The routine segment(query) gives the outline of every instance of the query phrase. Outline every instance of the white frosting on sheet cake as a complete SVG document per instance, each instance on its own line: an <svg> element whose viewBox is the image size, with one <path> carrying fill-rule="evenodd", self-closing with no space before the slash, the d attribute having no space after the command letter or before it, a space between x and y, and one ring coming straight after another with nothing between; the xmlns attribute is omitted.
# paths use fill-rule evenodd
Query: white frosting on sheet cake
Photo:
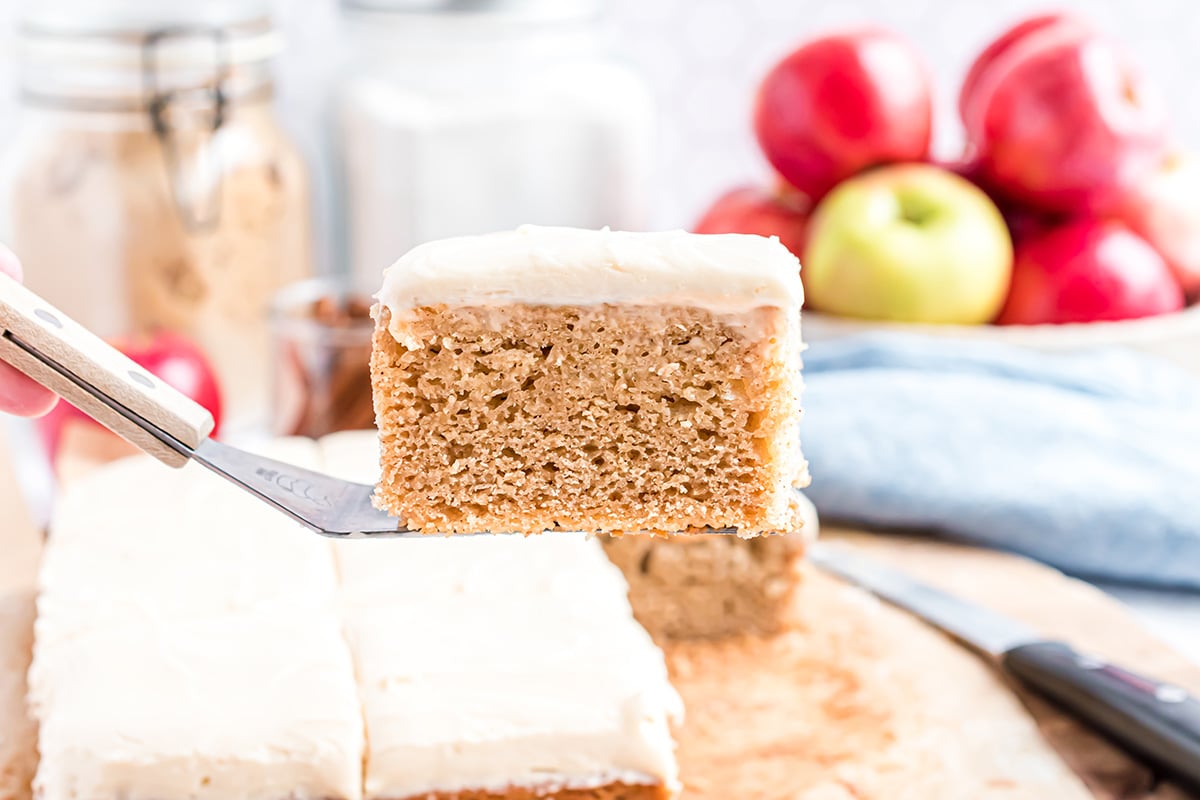
<svg viewBox="0 0 1200 800"><path fill-rule="evenodd" d="M43 800L176 800L265 800L355 800L360 797L364 734L353 666L336 609L336 567L327 542L195 465L176 471L139 456L98 471L69 489L56 508L41 572L34 661L29 673L32 709L40 727L40 761L35 786ZM272 444L268 455L315 467L317 450L312 443L294 440Z"/></svg>
<svg viewBox="0 0 1200 800"><path fill-rule="evenodd" d="M378 300L389 310L394 322L402 322L417 308L440 306L484 306L513 304L562 305L629 304L701 307L720 313L743 313L763 306L799 310L803 300L799 260L776 239L744 234L703 235L679 231L636 233L524 225L513 231L432 241L412 249L387 270Z"/></svg>
<svg viewBox="0 0 1200 800"><path fill-rule="evenodd" d="M364 794L368 799L423 797L428 793L481 789L500 791L509 786L582 788L615 782L676 785L676 774L668 722L680 702L670 689L663 661L644 632L603 610L591 611L560 596L521 600L504 597L514 584L500 581L442 602L438 615L415 613L403 624L404 637L397 636L397 605L363 605L348 613L348 632L358 669L369 744ZM420 601L411 597L406 605L415 609Z"/></svg>
<svg viewBox="0 0 1200 800"><path fill-rule="evenodd" d="M353 800L360 797L363 731L351 660L333 611L300 614L260 613L214 616L175 622L109 627L38 647L31 678L31 703L39 721L41 762L35 784L36 796L50 800L73 798L136 800L255 800L293 798L297 800Z"/></svg>
<svg viewBox="0 0 1200 800"><path fill-rule="evenodd" d="M624 580L596 542L576 534L327 542L199 469L172 470L142 456L104 469L69 490L58 508L47 547L29 688L32 712L40 726L41 761L34 784L41 800L360 800L397 800L472 789L595 787L613 782L678 787L669 722L682 711L661 654L631 615ZM270 447L269 456L362 481L372 481L378 468L375 433L341 434L316 445L289 440Z"/></svg>
<svg viewBox="0 0 1200 800"><path fill-rule="evenodd" d="M337 574L327 543L248 494L237 490L195 463L176 471L140 456L113 464L73 486L56 508L39 577L38 640L44 642L113 622L128 624L186 619L220 613L282 608L299 613L305 608L330 608L337 589ZM264 454L301 466L316 467L319 452L311 441L295 439L273 442Z"/></svg>
<svg viewBox="0 0 1200 800"><path fill-rule="evenodd" d="M395 547L381 541L343 541L335 544L343 586L343 612L358 671L368 739L365 797L379 799L424 796L428 792L551 786L588 787L613 783L678 785L669 722L683 713L679 697L670 685L663 656L631 614L624 578L606 558L598 541L568 533L531 537L509 536L426 537ZM322 443L325 470L350 479L369 482L375 479L376 437L362 433L331 436Z"/></svg>

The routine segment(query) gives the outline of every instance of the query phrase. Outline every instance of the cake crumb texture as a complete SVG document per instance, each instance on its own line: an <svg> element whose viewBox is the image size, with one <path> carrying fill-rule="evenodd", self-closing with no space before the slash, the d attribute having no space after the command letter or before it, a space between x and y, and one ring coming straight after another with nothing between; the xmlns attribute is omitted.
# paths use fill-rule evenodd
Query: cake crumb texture
<svg viewBox="0 0 1200 800"><path fill-rule="evenodd" d="M802 494L794 495L795 512L802 525L802 532L745 539L721 534L657 537L639 536L601 537L607 556L620 568L630 587L629 596L636 617L660 645L673 640L714 639L745 634L768 636L785 631L796 617L796 605L807 543L816 538L819 524L816 509Z"/></svg>
<svg viewBox="0 0 1200 800"><path fill-rule="evenodd" d="M801 573L804 545L798 535L779 535L742 539L728 535L708 534L695 536L657 537L634 536L612 537L605 541L606 552L625 574L630 585L630 598L636 617L657 641L680 639L710 639L742 634L772 635L786 629L793 614Z"/></svg>
<svg viewBox="0 0 1200 800"><path fill-rule="evenodd" d="M777 308L758 308L744 314L720 314L694 307L596 305L554 307L513 305L417 309L395 326L386 308L379 308L372 364L383 471L377 502L412 527L427 533L582 531L625 532L673 532L736 526L742 535L792 530L791 489L808 479L799 444L799 315Z"/></svg>

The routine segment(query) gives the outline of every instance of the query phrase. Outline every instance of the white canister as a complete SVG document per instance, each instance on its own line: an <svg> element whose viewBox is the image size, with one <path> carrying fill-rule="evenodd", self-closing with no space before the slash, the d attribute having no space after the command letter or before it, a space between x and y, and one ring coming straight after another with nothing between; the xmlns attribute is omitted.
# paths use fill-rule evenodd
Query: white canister
<svg viewBox="0 0 1200 800"><path fill-rule="evenodd" d="M341 175L341 241L357 287L376 290L381 271L413 245L438 238L508 229L524 223L638 229L646 224L654 132L652 99L641 78L609 53L596 0L342 0L345 41L351 64L335 94L337 159Z"/></svg>

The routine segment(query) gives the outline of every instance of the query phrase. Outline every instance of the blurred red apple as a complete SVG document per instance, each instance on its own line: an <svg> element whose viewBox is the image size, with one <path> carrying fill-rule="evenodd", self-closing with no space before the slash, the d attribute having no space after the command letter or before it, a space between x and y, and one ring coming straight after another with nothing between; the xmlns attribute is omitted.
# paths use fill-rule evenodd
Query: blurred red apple
<svg viewBox="0 0 1200 800"><path fill-rule="evenodd" d="M755 130L764 154L781 176L815 203L840 181L868 167L891 162L924 160L929 153L932 115L931 83L928 71L915 49L898 35L882 29L868 28L814 39L793 52L771 69L759 87L754 118Z"/></svg>
<svg viewBox="0 0 1200 800"><path fill-rule="evenodd" d="M218 426L211 435L217 436L221 414L221 399L214 371L206 356L195 343L177 334L161 333L144 339L116 339L109 342L132 360L183 394L209 410ZM69 403L60 402L50 413L36 421L41 438L52 461L57 462L69 438L80 443L86 440L89 449L101 450L108 455L122 455L129 449L120 447L116 436Z"/></svg>
<svg viewBox="0 0 1200 800"><path fill-rule="evenodd" d="M944 169L966 179L985 192L997 207L1002 215L1014 242L1022 240L1065 222L1067 218L1063 215L1043 211L1015 201L995 189L981 172L978 162L970 159L961 159L938 164Z"/></svg>
<svg viewBox="0 0 1200 800"><path fill-rule="evenodd" d="M1118 216L1155 248L1167 262L1188 295L1200 297L1200 157L1189 154L1171 154L1146 180L1135 186L1118 212Z"/></svg>
<svg viewBox="0 0 1200 800"><path fill-rule="evenodd" d="M1183 293L1163 258L1144 240L1117 221L1084 219L1053 228L1017 244L1009 295L997 320L998 324L1053 324L1132 319L1175 311L1183 306Z"/></svg>
<svg viewBox="0 0 1200 800"><path fill-rule="evenodd" d="M1062 20L1028 30L1005 46L995 48L991 62L980 67L966 92L963 108L968 141L985 180L997 190L1014 199L1046 210L1070 213L1108 210L1124 192L1152 170L1162 158L1168 133L1163 103L1117 44L1082 25Z"/></svg>
<svg viewBox="0 0 1200 800"><path fill-rule="evenodd" d="M804 197L785 193L771 193L759 187L749 186L733 189L720 196L703 215L693 228L694 232L707 234L726 233L742 233L778 237L781 243L799 257L803 251L808 221L808 207Z"/></svg>
<svg viewBox="0 0 1200 800"><path fill-rule="evenodd" d="M973 116L973 107L979 96L977 90L980 79L1001 56L1011 51L1016 44L1032 33L1055 26L1072 26L1087 31L1090 27L1087 22L1075 16L1060 12L1051 12L1030 17L1018 23L1003 33L983 50L969 68L960 90L958 105L961 118L965 120Z"/></svg>

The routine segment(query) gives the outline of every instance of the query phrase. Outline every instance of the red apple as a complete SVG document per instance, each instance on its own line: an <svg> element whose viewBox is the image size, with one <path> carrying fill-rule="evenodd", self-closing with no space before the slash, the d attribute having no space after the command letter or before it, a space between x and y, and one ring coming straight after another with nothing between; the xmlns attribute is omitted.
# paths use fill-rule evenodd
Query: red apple
<svg viewBox="0 0 1200 800"><path fill-rule="evenodd" d="M765 77L758 91L754 120L757 138L768 160L785 180L816 202L840 181L868 167L891 162L924 160L929 152L932 123L932 93L929 73L915 49L898 35L876 27L821 37L804 44L777 64Z"/></svg>
<svg viewBox="0 0 1200 800"><path fill-rule="evenodd" d="M219 427L221 412L221 399L214 371L206 356L195 343L177 334L162 333L141 339L118 339L110 342L132 360L186 396L208 409ZM61 401L51 412L36 422L40 435L52 461L57 461L68 438L89 441L89 447L103 448L106 453L120 454L124 449L114 446L116 437L71 404Z"/></svg>
<svg viewBox="0 0 1200 800"><path fill-rule="evenodd" d="M1001 56L1011 51L1016 44L1034 32L1057 26L1072 26L1084 30L1091 28L1087 22L1075 16L1060 12L1051 12L1030 17L1009 28L983 50L969 68L961 88L958 102L960 117L965 120L973 116L972 109L978 98L977 88L981 78Z"/></svg>
<svg viewBox="0 0 1200 800"><path fill-rule="evenodd" d="M715 201L693 228L694 232L707 234L726 233L742 233L778 237L781 243L799 257L803 250L808 222L808 208L804 198L795 194L777 193L773 194L759 187L747 186L728 191Z"/></svg>
<svg viewBox="0 0 1200 800"><path fill-rule="evenodd" d="M943 163L938 166L966 179L985 192L1000 211L1015 243L1063 223L1067 218L1062 215L1042 211L1014 201L995 189L981 172L978 162L970 159L962 159Z"/></svg>
<svg viewBox="0 0 1200 800"><path fill-rule="evenodd" d="M1200 297L1200 157L1188 154L1170 154L1150 177L1133 188L1117 214L1132 229L1148 241L1163 257L1178 279L1187 295Z"/></svg>
<svg viewBox="0 0 1200 800"><path fill-rule="evenodd" d="M1012 280L1007 300L997 320L998 324L1053 324L1132 319L1175 311L1183 306L1183 293L1163 258L1144 240L1119 222L1090 219L1082 219L1053 228L1016 244Z"/></svg>
<svg viewBox="0 0 1200 800"><path fill-rule="evenodd" d="M1167 129L1163 103L1116 43L1080 25L1060 22L1029 31L996 53L993 61L974 78L963 119L970 145L984 179L1004 195L1045 210L1069 213L1108 210L1122 193L1151 171L1161 158L1166 144Z"/></svg>

